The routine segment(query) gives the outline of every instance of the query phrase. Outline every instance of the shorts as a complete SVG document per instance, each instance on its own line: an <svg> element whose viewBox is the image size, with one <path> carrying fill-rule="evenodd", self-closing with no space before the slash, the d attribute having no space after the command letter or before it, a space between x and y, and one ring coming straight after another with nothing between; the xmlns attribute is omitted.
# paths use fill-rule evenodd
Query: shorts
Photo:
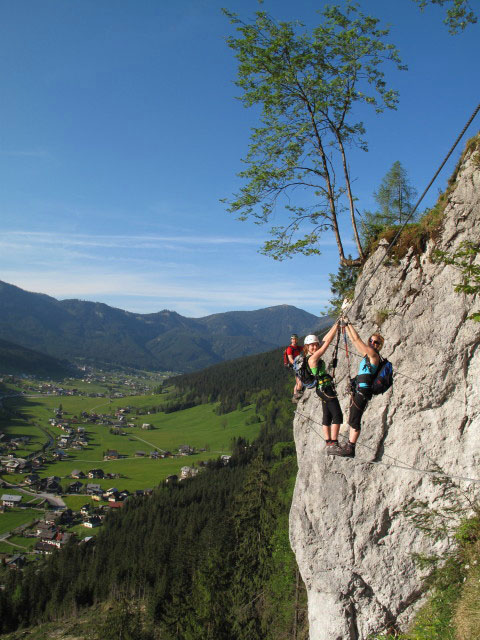
<svg viewBox="0 0 480 640"><path fill-rule="evenodd" d="M343 420L343 414L335 391L330 385L322 388L317 388L317 395L321 398L323 411L322 424L329 427L332 424L342 424Z"/></svg>
<svg viewBox="0 0 480 640"><path fill-rule="evenodd" d="M354 396L351 404L348 423L356 431L361 431L361 419L369 401L372 397L373 394L371 389L364 389L361 391L357 391Z"/></svg>

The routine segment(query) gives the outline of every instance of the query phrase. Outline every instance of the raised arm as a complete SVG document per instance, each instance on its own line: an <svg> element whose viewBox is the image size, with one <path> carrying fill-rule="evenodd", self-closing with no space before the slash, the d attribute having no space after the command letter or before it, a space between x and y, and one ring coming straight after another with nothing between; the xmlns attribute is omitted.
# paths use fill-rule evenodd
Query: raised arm
<svg viewBox="0 0 480 640"><path fill-rule="evenodd" d="M378 364L379 358L378 354L373 347L367 344L359 337L358 333L353 325L349 321L345 321L345 325L347 333L351 341L357 350L362 356L367 354L372 364Z"/></svg>
<svg viewBox="0 0 480 640"><path fill-rule="evenodd" d="M338 326L339 321L334 323L323 339L320 348L311 355L309 363L311 367L315 367L317 363L325 352L329 346L333 339L336 334Z"/></svg>

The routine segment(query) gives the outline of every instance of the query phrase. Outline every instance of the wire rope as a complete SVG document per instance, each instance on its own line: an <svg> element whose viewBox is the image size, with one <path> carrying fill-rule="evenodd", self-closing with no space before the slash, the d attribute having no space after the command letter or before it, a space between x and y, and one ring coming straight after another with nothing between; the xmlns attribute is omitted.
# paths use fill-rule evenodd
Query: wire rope
<svg viewBox="0 0 480 640"><path fill-rule="evenodd" d="M390 252L398 238L405 228L416 211L421 202L444 166L475 117L480 110L480 103L479 103L459 135L445 157L443 161L416 203L403 225L399 229L386 249L385 253L364 284L357 295L346 310L343 313L344 315L351 310L360 297L375 274L383 263L387 256Z"/></svg>
<svg viewBox="0 0 480 640"><path fill-rule="evenodd" d="M406 378L426 388L430 389L428 384L420 380L418 380L408 375L403 373L397 369L395 369L394 376L398 375L402 377ZM465 400L460 400L452 396L450 399L464 406L465 404ZM352 352L354 356L358 358L364 357L354 352ZM340 346L339 349L343 351L347 351L344 347ZM348 375L350 378L350 370Z"/></svg>
<svg viewBox="0 0 480 640"><path fill-rule="evenodd" d="M446 473L441 471L437 471L419 468L404 462L394 457L384 453L384 456L393 460L401 464L386 463L382 461L370 460L372 461L355 458L356 462L352 463L357 465L362 464L375 465L379 465L391 468L395 468L427 475L442 477L480 484L480 479L476 478L477 479ZM323 426L323 425L309 416L296 410L294 414L299 415L316 424ZM358 441L355 445L374 451L373 448ZM325 438L313 427L310 428L325 442ZM338 434L345 439L348 437L343 434Z"/></svg>

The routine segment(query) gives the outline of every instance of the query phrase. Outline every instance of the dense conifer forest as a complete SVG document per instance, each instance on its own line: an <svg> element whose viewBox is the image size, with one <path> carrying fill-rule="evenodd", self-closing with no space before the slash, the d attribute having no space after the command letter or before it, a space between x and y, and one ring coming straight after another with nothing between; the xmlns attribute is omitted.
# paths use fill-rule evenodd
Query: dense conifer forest
<svg viewBox="0 0 480 640"><path fill-rule="evenodd" d="M277 351L224 364L175 380L179 392L219 402L223 411L247 401L256 403L256 412L264 420L259 438L251 444L240 436L234 441L231 463L225 466L220 461L211 463L203 473L191 480L159 487L152 496L131 500L120 513L111 513L94 541L77 544L31 564L22 572L4 571L0 581L6 586L0 593L0 626L3 633L49 620L62 620L101 603L110 602L109 615L95 617L91 638L134 638L138 640L278 640L289 638L300 640L308 636L306 617L306 596L288 540L288 515L296 472L295 448L292 439L293 406L289 400L293 378L283 367L281 351Z"/></svg>
<svg viewBox="0 0 480 640"><path fill-rule="evenodd" d="M169 380L165 384L173 383L180 392L191 401L199 403L210 402L218 402L217 413L227 413L248 402L253 396L266 388L273 397L280 398L284 396L287 383L293 379L289 370L282 366L283 356L283 349L276 349L271 351L257 355L245 357L211 366L201 371L182 375Z"/></svg>

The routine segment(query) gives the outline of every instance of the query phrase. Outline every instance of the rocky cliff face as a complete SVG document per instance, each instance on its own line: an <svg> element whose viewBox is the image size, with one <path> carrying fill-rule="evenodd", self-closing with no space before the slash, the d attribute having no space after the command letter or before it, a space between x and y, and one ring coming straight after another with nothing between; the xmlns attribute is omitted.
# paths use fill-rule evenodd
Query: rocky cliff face
<svg viewBox="0 0 480 640"><path fill-rule="evenodd" d="M313 392L307 392L298 406L294 427L299 467L290 517L291 543L308 592L310 640L366 640L371 633L396 625L405 628L421 600L421 575L412 558L414 552L432 553L432 543L405 517L404 508L414 499L441 506L444 488L434 483L434 477L408 468L431 469L436 462L446 473L480 479L480 370L480 324L466 319L480 301L453 291L459 272L453 267L431 262L434 247L453 252L465 240L480 242L480 151L466 152L453 188L449 194L441 238L429 243L420 257L411 251L397 265L382 266L369 283L349 317L364 340L377 329L378 312L387 317L380 329L386 340L383 354L393 362L396 374L392 391L372 399L364 417L355 460L326 456L322 435L320 401ZM337 376L339 395L347 424L349 399L346 393L346 363L342 352ZM356 287L359 293L385 251L381 246L367 263ZM459 480L461 487L480 486ZM353 356L352 369L358 367L358 358Z"/></svg>

